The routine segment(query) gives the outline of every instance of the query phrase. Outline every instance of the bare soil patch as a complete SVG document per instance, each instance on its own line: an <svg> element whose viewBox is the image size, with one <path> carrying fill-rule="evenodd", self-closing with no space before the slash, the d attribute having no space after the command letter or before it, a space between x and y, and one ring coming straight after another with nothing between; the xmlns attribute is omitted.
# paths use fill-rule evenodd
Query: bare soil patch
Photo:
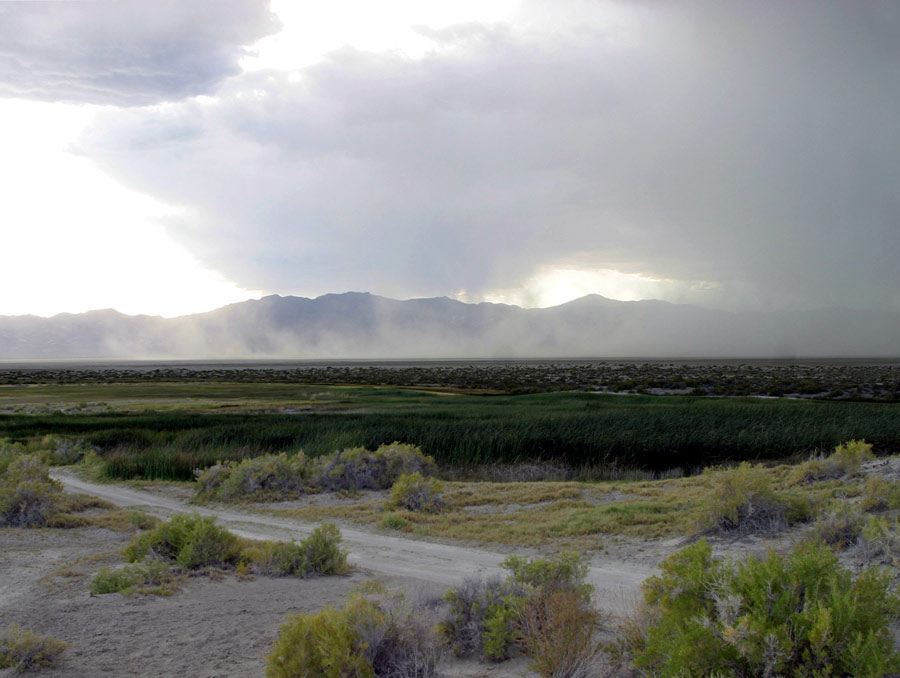
<svg viewBox="0 0 900 678"><path fill-rule="evenodd" d="M45 675L87 678L102 676L190 677L263 676L267 654L277 635L280 623L287 612L316 612L326 605L340 605L353 587L375 577L372 573L358 568L348 576L305 579L261 577L243 581L230 574L217 577L193 577L184 582L180 591L169 597L151 596L91 595L88 588L91 576L102 565L121 561L118 552L129 536L105 529L89 528L68 530L46 529L0 529L0 627L13 623L71 643L58 669L44 670ZM457 661L448 656L444 670L445 676L511 678L529 675L526 659L491 666L473 661ZM417 592L422 582L390 577L378 577L390 587ZM16 675L10 670L0 670L0 677ZM442 588L437 587L427 595L440 595Z"/></svg>

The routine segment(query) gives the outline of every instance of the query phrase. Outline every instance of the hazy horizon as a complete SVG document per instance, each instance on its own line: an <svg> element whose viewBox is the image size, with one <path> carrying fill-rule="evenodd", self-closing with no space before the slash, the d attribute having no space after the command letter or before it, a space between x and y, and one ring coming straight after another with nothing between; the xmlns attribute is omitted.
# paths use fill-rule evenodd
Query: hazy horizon
<svg viewBox="0 0 900 678"><path fill-rule="evenodd" d="M562 359L575 357L768 358L892 357L898 354L896 337L900 336L900 312L853 309L825 309L806 311L731 312L657 301L621 302L594 295L552 307L527 309L512 305L464 303L444 297L398 300L365 293L328 294L314 299L276 295L229 305L212 311L170 318L121 314L110 310L45 318L33 316L0 316L0 359L66 358L173 359L465 359Z"/></svg>
<svg viewBox="0 0 900 678"><path fill-rule="evenodd" d="M93 308L78 312L62 311L49 315L34 313L10 314L0 314L0 317L12 317L33 316L46 319L62 315L82 315L92 313L113 312L130 317L143 316L165 319L174 319L209 313L226 307L246 302L259 301L268 297L293 298L313 301L328 297L348 295L367 295L397 301L407 301L445 299L469 305L485 304L520 308L524 310L536 310L553 308L566 305L586 298L599 297L607 301L626 304L640 302L659 302L674 306L687 306L710 311L721 311L731 314L763 312L757 309L751 310L739 310L681 302L674 302L663 299L653 298L626 300L615 299L595 292L591 292L557 303L540 306L534 305L530 306L503 301L466 301L445 295L433 296L415 296L396 298L363 291L349 290L342 292L329 292L313 297L305 297L301 295L272 292L261 296L235 300L222 305L177 315L138 313L128 313L112 307L102 308ZM782 309L789 312L799 312L837 310L851 310L851 307L838 305L817 307L806 309ZM876 308L866 310L894 312L894 309L885 308L880 309Z"/></svg>

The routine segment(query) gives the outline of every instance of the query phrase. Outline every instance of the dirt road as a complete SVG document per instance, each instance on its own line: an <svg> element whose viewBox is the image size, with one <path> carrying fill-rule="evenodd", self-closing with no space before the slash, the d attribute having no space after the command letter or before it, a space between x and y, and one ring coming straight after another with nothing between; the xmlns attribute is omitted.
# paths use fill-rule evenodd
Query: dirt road
<svg viewBox="0 0 900 678"><path fill-rule="evenodd" d="M415 579L444 586L455 585L467 577L501 574L500 564L507 555L485 549L459 546L388 535L372 531L342 526L341 530L351 563L379 573ZM68 470L56 468L50 474L70 491L88 494L104 499L122 507L140 507L148 513L165 518L175 513L188 511L215 516L221 524L240 536L253 539L301 539L314 529L315 525L272 516L249 509L194 506L182 500L144 489L138 489L116 484L96 484L78 478ZM592 560L588 578L595 587L595 602L602 609L614 614L620 613L639 593L641 582L656 571L639 564L608 560L595 556Z"/></svg>

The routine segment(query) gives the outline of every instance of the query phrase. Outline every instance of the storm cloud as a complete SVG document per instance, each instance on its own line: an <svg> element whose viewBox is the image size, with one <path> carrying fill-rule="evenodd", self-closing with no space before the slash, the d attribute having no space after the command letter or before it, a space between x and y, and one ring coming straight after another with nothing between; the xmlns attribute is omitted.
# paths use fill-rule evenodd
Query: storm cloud
<svg viewBox="0 0 900 678"><path fill-rule="evenodd" d="M223 79L240 72L238 61L246 52L246 47L278 29L278 22L263 0L99 0L79 1L0 2L0 95L41 100L125 106L146 105L214 92Z"/></svg>
<svg viewBox="0 0 900 678"><path fill-rule="evenodd" d="M900 189L900 5L877 2L580 2L526 3L515 21L418 30L434 43L423 57L342 49L300 72L247 72L225 80L211 99L190 99L162 106L110 111L99 118L79 148L124 182L183 209L169 231L205 262L245 287L311 294L355 289L395 296L452 294L464 288L471 297L520 284L543 265L612 269L669 281L666 299L729 307L900 306ZM217 43L185 86L152 77L147 81L172 94L207 88L232 67L237 47L269 20L248 10L256 20L229 27L233 40ZM155 86L115 89L125 104L145 100ZM81 91L64 77L55 96ZM93 51L74 64L86 69ZM175 57L193 59L190 48Z"/></svg>

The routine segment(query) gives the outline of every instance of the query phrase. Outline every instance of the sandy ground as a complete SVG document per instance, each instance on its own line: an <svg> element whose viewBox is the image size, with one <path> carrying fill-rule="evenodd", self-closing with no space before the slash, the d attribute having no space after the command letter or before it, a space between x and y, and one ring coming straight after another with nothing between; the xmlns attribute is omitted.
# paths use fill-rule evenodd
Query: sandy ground
<svg viewBox="0 0 900 678"><path fill-rule="evenodd" d="M71 643L59 668L42 672L47 675L76 678L115 677L169 677L202 678L265 675L265 657L277 635L279 625L287 612L316 612L326 605L341 605L351 588L376 577L393 589L406 590L415 595L438 596L445 587L423 584L421 580L376 575L368 570L356 569L347 576L306 579L259 577L243 581L231 575L189 578L172 597L146 596L125 597L118 594L94 596L89 593L90 578L102 565L122 562L118 552L130 535L103 529L91 528L67 530L51 529L0 529L0 628L13 623ZM498 665L489 665L447 657L442 666L443 675L456 678L483 676L510 678L530 675L525 658ZM10 670L0 670L0 677L19 675Z"/></svg>

